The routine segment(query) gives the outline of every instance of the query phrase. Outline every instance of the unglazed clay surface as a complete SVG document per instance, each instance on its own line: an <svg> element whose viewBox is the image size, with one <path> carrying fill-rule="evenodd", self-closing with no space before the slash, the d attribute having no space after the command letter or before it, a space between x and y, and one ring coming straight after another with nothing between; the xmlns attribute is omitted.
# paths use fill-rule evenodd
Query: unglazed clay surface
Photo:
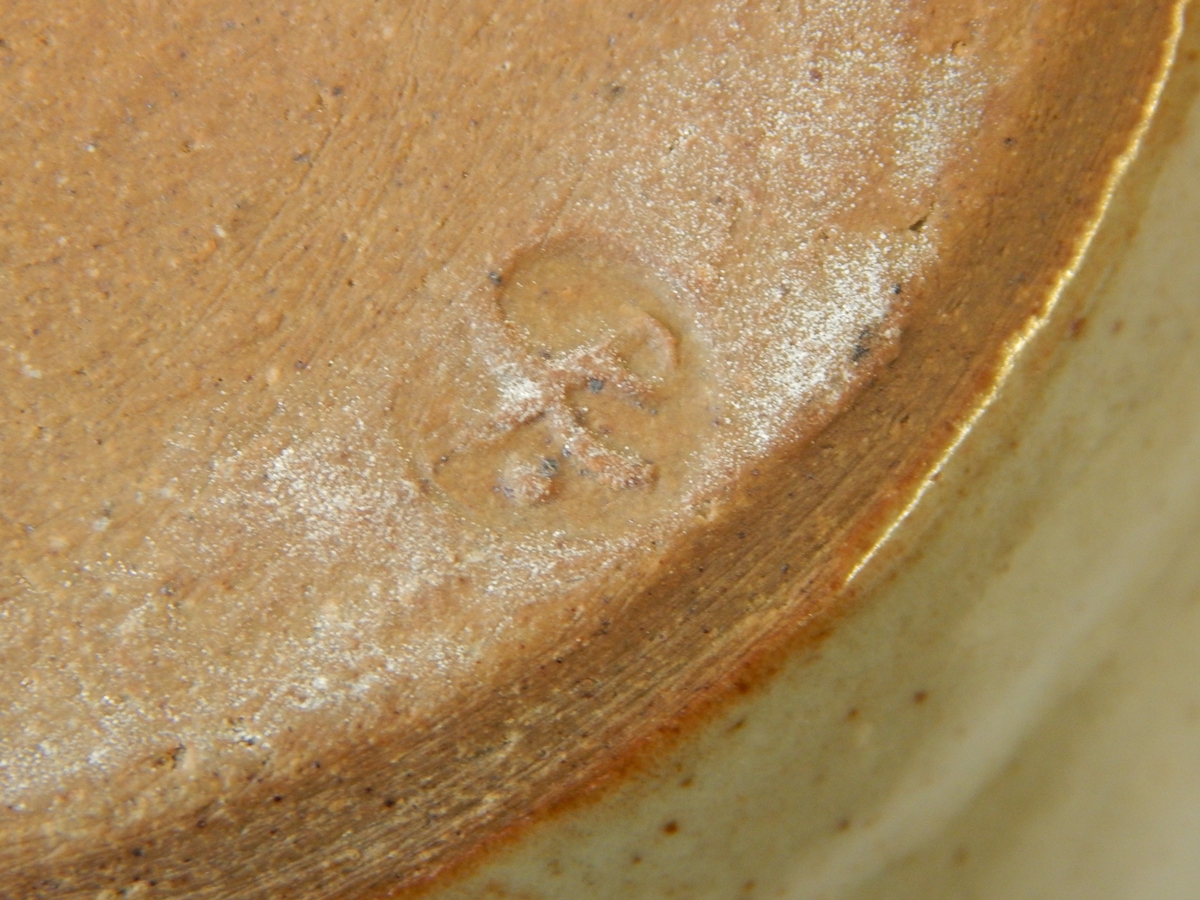
<svg viewBox="0 0 1200 900"><path fill-rule="evenodd" d="M936 183L976 130L986 97L1021 61L996 58L993 21L923 20L916 6L865 2L779 11L726 3L648 26L639 16L564 11L540 22L542 53L520 47L531 11L448 5L426 35L408 14L344 7L332 23L313 9L195 8L117 23L102 6L6 13L13 105L4 155L8 210L6 416L5 513L15 532L7 560L14 588L3 613L5 727L0 728L2 798L15 809L47 809L78 776L90 781L163 756L192 765L231 754L250 766L321 709L427 716L545 633L594 612L592 572L617 570L695 520L715 516L723 482L785 441L820 426L895 342L903 291L937 259ZM573 32L594 49L564 72ZM72 63L94 44L112 56ZM30 113L53 90L62 98Z"/></svg>

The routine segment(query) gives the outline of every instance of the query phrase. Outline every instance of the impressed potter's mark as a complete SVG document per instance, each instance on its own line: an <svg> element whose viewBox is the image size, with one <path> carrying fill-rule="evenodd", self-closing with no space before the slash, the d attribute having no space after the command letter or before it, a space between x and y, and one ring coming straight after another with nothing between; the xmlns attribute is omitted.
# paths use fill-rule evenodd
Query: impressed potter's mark
<svg viewBox="0 0 1200 900"><path fill-rule="evenodd" d="M473 424L458 430L448 444L436 449L430 466L434 481L454 500L487 519L572 524L592 529L610 520L639 521L651 516L681 491L700 430L711 420L701 354L690 323L666 289L630 266L567 252L537 252L520 260L507 272L489 275L501 315L506 359L488 374L496 380L495 405L482 414L462 417Z"/></svg>

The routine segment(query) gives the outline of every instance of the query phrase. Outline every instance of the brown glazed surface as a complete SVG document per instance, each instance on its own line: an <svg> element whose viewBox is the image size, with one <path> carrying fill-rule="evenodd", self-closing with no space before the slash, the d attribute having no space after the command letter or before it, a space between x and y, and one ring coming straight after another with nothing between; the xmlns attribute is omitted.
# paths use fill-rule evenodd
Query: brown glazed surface
<svg viewBox="0 0 1200 900"><path fill-rule="evenodd" d="M234 1L170 6L13 2L0 13L0 362L1 366L0 570L0 897L373 897L411 890L592 788L762 673L775 654L828 628L849 574L895 519L991 387L1014 339L1040 317L1103 204L1110 178L1139 129L1168 55L1178 4L1151 0L1031 2L768 4L300 3L284 7Z"/></svg>

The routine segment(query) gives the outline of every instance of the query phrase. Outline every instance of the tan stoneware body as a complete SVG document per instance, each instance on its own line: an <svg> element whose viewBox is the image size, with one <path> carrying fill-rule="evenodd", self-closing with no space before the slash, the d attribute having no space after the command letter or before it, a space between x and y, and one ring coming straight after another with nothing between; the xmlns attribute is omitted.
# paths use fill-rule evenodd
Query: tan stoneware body
<svg viewBox="0 0 1200 900"><path fill-rule="evenodd" d="M1182 6L1164 2L851 4L425 4L201 4L141 8L13 3L0 16L6 132L0 141L3 519L0 897L378 897L425 892L448 897L866 896L1015 890L1004 863L1054 814L1098 848L1121 832L1095 828L1067 788L1057 806L998 802L997 774L1051 708L1120 749L1130 736L1063 699L1119 647L1129 684L1156 685L1147 597L1191 628L1181 598L1194 596L1198 400L1195 342L1193 37L1175 61ZM1053 779L1061 742L1043 728L1023 752ZM1161 727L1159 746L1189 747L1186 730Z"/></svg>

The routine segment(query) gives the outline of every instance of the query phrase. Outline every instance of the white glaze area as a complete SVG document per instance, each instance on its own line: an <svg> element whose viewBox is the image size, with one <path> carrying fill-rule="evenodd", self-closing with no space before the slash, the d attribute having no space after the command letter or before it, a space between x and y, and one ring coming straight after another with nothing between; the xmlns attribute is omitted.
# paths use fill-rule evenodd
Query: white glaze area
<svg viewBox="0 0 1200 900"><path fill-rule="evenodd" d="M1042 570L1065 561L1070 567L1055 577L1079 598L1087 631L1073 655L1066 658L1051 689L1038 698L1039 723L985 789L915 853L884 870L851 895L855 900L900 900L935 897L1086 897L1092 900L1192 900L1200 887L1200 629L1200 252L1200 103L1190 113L1184 138L1167 162L1132 252L1099 293L1084 354L1094 357L1090 371L1105 403L1091 417L1109 419L1110 432L1079 448L1089 454L1068 501L1031 538L1045 540L1045 554L1077 540L1086 552L1040 562ZM1072 406L1066 392L1080 384L1070 373L1056 390L1055 403L1064 410ZM1110 334L1118 321L1134 331L1125 347Z"/></svg>
<svg viewBox="0 0 1200 900"><path fill-rule="evenodd" d="M470 233L470 246L431 275L420 297L393 298L397 304L441 304L437 329L404 334L369 362L317 357L301 362L328 386L317 396L272 370L260 374L276 392L274 410L255 434L241 432L234 401L205 400L161 436L143 491L130 487L122 502L155 511L156 530L131 536L93 512L88 527L124 550L78 559L0 608L0 645L22 654L0 673L0 799L18 813L69 804L71 779L102 779L187 747L180 780L217 771L231 782L275 757L290 727L325 714L339 728L348 707L365 723L398 709L416 721L487 681L490 665L593 612L573 605L619 566L646 560L648 546L715 512L727 479L782 443L820 427L899 337L899 288L917 283L938 261L937 180L949 165L970 166L970 141L991 87L1004 79L971 56L976 33L930 54L899 37L920 15L921 3L855 2L795 6L784 36L791 52L763 59L753 37L776 21L752 4L719 5L712 28L647 71L618 73L626 92L607 118L589 123L582 159L577 135L549 139L529 165L544 176L538 191L496 197L497 214ZM595 239L663 279L706 352L720 439L707 438L687 459L688 479L650 521L597 534L552 527L504 532L472 520L447 499L422 495L417 443L429 409L404 408L405 381L428 376L485 410L497 397L520 403L526 385L498 322L484 274L528 249L513 243L514 221L546 240ZM395 227L379 204L313 254L354 254L369 276ZM245 282L282 264L265 241L246 253ZM629 144L630 134L661 136L660 154ZM339 165L333 153L315 161L314 185ZM56 643L79 652L66 668L50 657ZM28 380L41 363L9 354ZM308 286L295 304L325 308ZM243 580L220 588L222 574L235 569ZM384 428L381 406L400 397ZM201 585L182 603L182 583Z"/></svg>
<svg viewBox="0 0 1200 900"><path fill-rule="evenodd" d="M918 544L922 554L862 596L860 609L814 652L800 653L760 695L741 702L648 774L603 800L539 828L442 897L551 898L768 897L876 900L985 897L1192 898L1200 881L1199 695L1200 481L1200 255L1200 113L1192 109L1186 140L1170 154L1134 243L1123 259L1091 258L1087 265L1108 275L1087 302L1085 330L1040 364L1043 339L1035 339L991 410L984 415L915 513L893 536L892 554ZM862 574L869 581L889 565L882 559Z"/></svg>

